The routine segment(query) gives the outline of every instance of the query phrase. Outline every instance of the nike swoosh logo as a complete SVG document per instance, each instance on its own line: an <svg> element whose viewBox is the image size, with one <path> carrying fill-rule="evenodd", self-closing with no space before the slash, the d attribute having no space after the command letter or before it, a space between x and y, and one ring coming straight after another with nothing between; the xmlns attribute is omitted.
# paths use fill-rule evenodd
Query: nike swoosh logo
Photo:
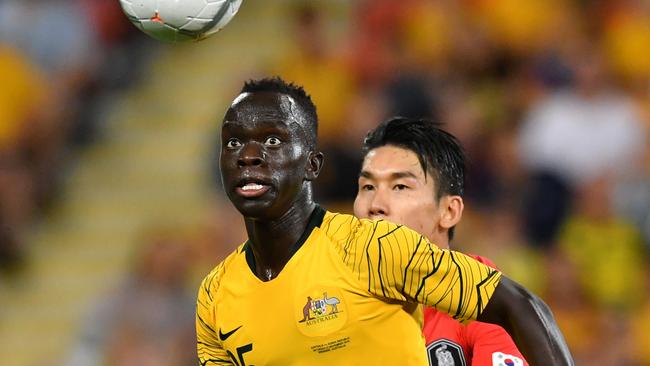
<svg viewBox="0 0 650 366"><path fill-rule="evenodd" d="M228 332L224 333L223 334L220 328L219 331L219 338L221 341L225 341L228 338L238 330L242 327L241 324L240 326Z"/></svg>

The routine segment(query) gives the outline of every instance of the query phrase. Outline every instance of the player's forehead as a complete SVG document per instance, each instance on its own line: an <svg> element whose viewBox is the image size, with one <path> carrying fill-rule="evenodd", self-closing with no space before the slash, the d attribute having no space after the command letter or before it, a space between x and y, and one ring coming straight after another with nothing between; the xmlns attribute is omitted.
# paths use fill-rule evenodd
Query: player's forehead
<svg viewBox="0 0 650 366"><path fill-rule="evenodd" d="M224 128L231 124L257 125L262 123L267 124L276 124L280 127L288 127L295 124L305 127L305 117L302 110L291 96L285 94L273 92L256 92L252 93L242 93L235 98L228 110L224 118Z"/></svg>
<svg viewBox="0 0 650 366"><path fill-rule="evenodd" d="M364 158L362 166L361 177L365 177L377 179L390 179L403 176L410 176L419 179L425 179L425 175L417 155L412 150L392 145L385 145L373 149L368 152Z"/></svg>

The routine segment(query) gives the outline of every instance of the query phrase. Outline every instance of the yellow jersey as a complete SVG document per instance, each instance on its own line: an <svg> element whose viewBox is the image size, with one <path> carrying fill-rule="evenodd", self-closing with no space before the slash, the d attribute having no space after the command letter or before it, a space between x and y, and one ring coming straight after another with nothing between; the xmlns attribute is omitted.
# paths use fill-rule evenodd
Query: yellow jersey
<svg viewBox="0 0 650 366"><path fill-rule="evenodd" d="M463 322L476 318L490 299L500 279L500 273L458 252L441 250L415 231L386 221L373 221L330 212L317 207L312 214L307 228L294 248L294 253L277 277L269 281L262 281L253 273L254 259L247 241L204 277L198 293L196 322L200 365L428 365L422 329L422 309L416 303L431 305Z"/></svg>

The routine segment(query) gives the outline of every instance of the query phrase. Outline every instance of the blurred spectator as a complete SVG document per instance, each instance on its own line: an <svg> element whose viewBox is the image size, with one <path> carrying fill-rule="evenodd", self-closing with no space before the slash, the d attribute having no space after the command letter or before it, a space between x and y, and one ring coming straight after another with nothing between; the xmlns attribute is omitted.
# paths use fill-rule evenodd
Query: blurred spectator
<svg viewBox="0 0 650 366"><path fill-rule="evenodd" d="M0 91L0 150L14 150L20 148L26 133L33 121L44 118L42 109L47 108L47 100L51 97L49 81L38 68L15 47L0 43L0 69L4 70L0 77L3 87Z"/></svg>
<svg viewBox="0 0 650 366"><path fill-rule="evenodd" d="M118 46L130 40L136 30L124 15L118 2L108 2L101 0L79 0L78 2L80 8L90 20L90 24L94 28L97 39L104 47Z"/></svg>
<svg viewBox="0 0 650 366"><path fill-rule="evenodd" d="M487 213L493 209L498 210L507 208L517 215L522 215L522 201L525 190L526 171L522 168L516 145L516 135L513 124L504 122L502 126L497 126L485 131L479 136L474 136L469 152L473 157L469 164L467 177L467 198L477 208Z"/></svg>
<svg viewBox="0 0 650 366"><path fill-rule="evenodd" d="M58 160L62 159L63 148L70 134L76 127L73 123L77 117L76 113L83 104L78 105L80 93L92 79L101 56L101 49L96 41L95 34L88 17L84 14L79 0L40 0L28 1L8 0L0 3L0 42L12 45L22 50L47 76L59 101L48 106L57 116L52 122L47 130L40 129L30 136L33 159L43 171L46 166L61 165Z"/></svg>
<svg viewBox="0 0 650 366"><path fill-rule="evenodd" d="M151 54L156 43L150 42L148 38L128 21L124 14L118 1L92 0L73 0L92 28L93 40L98 48L94 50L97 55L89 60L92 73L78 89L75 96L76 104L76 110L70 138L72 143L76 146L81 146L93 142L95 138L99 137L103 128L101 119L106 102L111 100L112 93L139 81L143 74L141 69L142 61Z"/></svg>
<svg viewBox="0 0 650 366"><path fill-rule="evenodd" d="M606 73L606 65L595 45L584 43L582 48L576 48L572 71L575 84L572 88L555 92L543 99L531 108L521 129L519 144L524 165L532 174L531 190L526 211L532 213L526 223L531 240L542 245L550 245L570 204L572 188L610 172L620 174L630 169L631 164L642 150L644 142L644 127L640 120L632 100L625 94L613 87Z"/></svg>
<svg viewBox="0 0 650 366"><path fill-rule="evenodd" d="M78 0L34 0L30 1L8 0L2 2L0 6L0 41L14 45L24 50L41 68L54 77L61 76L58 81L66 83L74 82L75 75L89 70L94 64L94 59L97 55L97 46L94 40L94 34L88 19L82 12Z"/></svg>
<svg viewBox="0 0 650 366"><path fill-rule="evenodd" d="M406 67L406 71L398 73L388 82L385 88L389 111L389 115L401 116L415 118L432 118L435 112L434 101L434 97L432 94L432 81L428 79L427 75L418 73L414 70L410 70Z"/></svg>
<svg viewBox="0 0 650 366"><path fill-rule="evenodd" d="M351 26L353 31L350 38L352 44L351 59L351 65L355 78L358 82L374 88L380 88L386 80L395 69L395 64L399 58L399 54L394 52L394 44L398 39L398 32L408 11L415 1L409 0L366 0L359 2L354 11Z"/></svg>
<svg viewBox="0 0 650 366"><path fill-rule="evenodd" d="M627 322L619 317L612 317L612 313L604 312L593 304L589 299L579 281L580 269L574 266L568 258L560 251L551 250L547 255L547 267L548 285L545 296L570 347L577 365L609 366L614 365L633 365L628 347L629 339L626 332Z"/></svg>
<svg viewBox="0 0 650 366"><path fill-rule="evenodd" d="M33 178L23 161L12 151L0 152L0 270L15 269L22 260L26 250L22 239L25 232L35 210Z"/></svg>
<svg viewBox="0 0 650 366"><path fill-rule="evenodd" d="M21 236L32 218L44 192L38 188L46 184L38 175L38 163L32 159L30 152L33 146L29 137L47 132L52 121L48 112L49 102L53 100L46 77L17 49L0 43L0 70L5 70L0 75L0 148L0 225L2 233L0 237L0 269L16 263L24 251Z"/></svg>
<svg viewBox="0 0 650 366"><path fill-rule="evenodd" d="M286 80L295 82L303 86L310 94L318 110L320 140L326 142L335 139L344 125L344 109L346 102L354 93L355 85L343 54L343 47L341 43L337 43L335 48L329 41L323 21L320 8L307 2L302 2L291 11L291 35L295 43L273 69L274 73L281 75Z"/></svg>
<svg viewBox="0 0 650 366"><path fill-rule="evenodd" d="M545 171L531 172L525 185L525 191L523 199L523 225L526 236L531 245L547 249L555 245L558 234L570 212L574 193L571 186L558 175Z"/></svg>
<svg viewBox="0 0 650 366"><path fill-rule="evenodd" d="M644 129L634 105L628 96L613 87L606 78L603 61L598 51L590 48L582 51L576 56L574 71L575 87L552 94L532 107L521 130L521 151L526 167L534 171L547 171L560 177L572 186L588 181L610 170L622 170L630 168L630 162L639 154L644 142Z"/></svg>
<svg viewBox="0 0 650 366"><path fill-rule="evenodd" d="M0 2L0 80L2 87L0 91L0 227L4 228L0 237L0 268L19 258L24 249L21 238L23 232L56 198L59 186L73 153L72 147L92 142L97 134L97 123L102 117L102 107L106 102L104 95L108 87L127 85L122 80L136 79L130 73L137 69L139 53L124 50L123 46L130 43L133 28L122 14L119 3L99 0L37 0L29 1L8 0ZM119 49L123 52L112 52Z"/></svg>
<svg viewBox="0 0 650 366"><path fill-rule="evenodd" d="M346 116L351 100L358 99L355 96L356 84L346 59L344 43L330 43L327 37L327 28L323 21L322 9L308 2L302 2L292 9L290 20L295 43L279 62L274 70L286 80L294 81L303 86L310 94L317 108L319 119L318 133L321 148L329 158L321 176L323 183L320 188L316 188L316 195L325 202L353 198L356 190L346 185L336 185L335 182L353 182L360 161L359 152L355 147L360 145L360 139L350 146L351 136L360 137L351 131L362 121L355 121Z"/></svg>
<svg viewBox="0 0 650 366"><path fill-rule="evenodd" d="M89 315L81 331L80 338L67 364L71 366L111 365L116 366L139 365L195 365L194 317L195 297L189 282L189 248L186 242L178 239L175 231L161 230L147 234L134 263L133 271L117 289L102 299Z"/></svg>
<svg viewBox="0 0 650 366"><path fill-rule="evenodd" d="M618 1L604 1L601 11L604 35L603 41L608 58L617 74L622 77L625 83L634 86L638 85L642 87L650 81L650 41L650 4L643 0L622 0Z"/></svg>
<svg viewBox="0 0 650 366"><path fill-rule="evenodd" d="M245 228L242 217L231 205L229 201L227 201L221 196L222 192L218 192L219 196L214 201L211 205L212 209L206 216L203 222L198 225L193 231L192 235L191 258L191 280L195 283L199 283L208 272L214 268L214 264L219 262L239 246L247 240Z"/></svg>
<svg viewBox="0 0 650 366"><path fill-rule="evenodd" d="M531 0L524 3L513 0L471 0L466 2L468 5L467 10L470 14L473 22L479 23L492 40L521 57L526 57L554 40L558 36L567 36L561 33L565 28L561 26L567 19L566 15L573 15L572 6L575 2L564 0ZM569 17L570 26L575 28L580 27L581 18Z"/></svg>
<svg viewBox="0 0 650 366"><path fill-rule="evenodd" d="M31 1L7 0L0 3L0 43L5 43L22 50L46 74L60 101L49 106L58 116L56 127L51 131L47 142L54 147L44 154L62 155L61 145L71 142L79 144L90 142L95 136L100 115L97 105L105 88L125 85L131 80L137 79L133 72L138 70L139 56L149 49L142 47L125 49L125 45L131 45L134 34L139 34L122 13L119 2L108 2L100 0L35 0Z"/></svg>
<svg viewBox="0 0 650 366"><path fill-rule="evenodd" d="M0 270L4 272L10 272L13 270L17 269L24 259L24 250L19 233L16 233L15 229L0 220Z"/></svg>
<svg viewBox="0 0 650 366"><path fill-rule="evenodd" d="M356 182L362 159L361 152L362 142L368 132L386 117L386 98L382 92L369 87L362 92L351 97L342 108L346 110L346 118L348 122L345 128L345 132L325 143L321 147L326 157L327 161L323 168L319 177L319 184L315 185L314 190L317 199L324 204L331 205L338 205L344 202L352 202L357 192L357 186Z"/></svg>
<svg viewBox="0 0 650 366"><path fill-rule="evenodd" d="M560 249L575 267L580 285L588 298L596 306L622 314L627 314L637 309L644 298L645 279L644 270L646 263L640 234L633 225L615 215L612 208L611 181L608 177L602 177L582 184L578 190L575 208L560 236Z"/></svg>
<svg viewBox="0 0 650 366"><path fill-rule="evenodd" d="M617 182L614 195L614 205L618 212L635 224L642 234L646 245L646 254L650 256L650 128L647 133L644 153L635 165L636 169L624 176Z"/></svg>

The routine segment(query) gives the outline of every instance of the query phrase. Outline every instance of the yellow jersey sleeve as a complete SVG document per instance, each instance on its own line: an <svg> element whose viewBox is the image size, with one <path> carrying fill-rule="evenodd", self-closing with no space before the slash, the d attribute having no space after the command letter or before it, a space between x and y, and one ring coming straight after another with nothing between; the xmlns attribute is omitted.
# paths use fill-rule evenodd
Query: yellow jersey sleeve
<svg viewBox="0 0 650 366"><path fill-rule="evenodd" d="M321 227L334 242L344 263L358 279L366 283L368 291L375 296L406 302L415 302L434 307L462 322L476 319L487 304L500 280L500 272L461 253L453 251L440 249L418 233L404 226L394 224L384 220L376 221L360 219L350 215L336 214L328 212Z"/></svg>
<svg viewBox="0 0 650 366"><path fill-rule="evenodd" d="M223 262L204 278L200 286L197 299L196 318L197 349L200 365L233 365L229 356L219 340L216 329L214 329L215 319L214 295L218 287L224 263Z"/></svg>

